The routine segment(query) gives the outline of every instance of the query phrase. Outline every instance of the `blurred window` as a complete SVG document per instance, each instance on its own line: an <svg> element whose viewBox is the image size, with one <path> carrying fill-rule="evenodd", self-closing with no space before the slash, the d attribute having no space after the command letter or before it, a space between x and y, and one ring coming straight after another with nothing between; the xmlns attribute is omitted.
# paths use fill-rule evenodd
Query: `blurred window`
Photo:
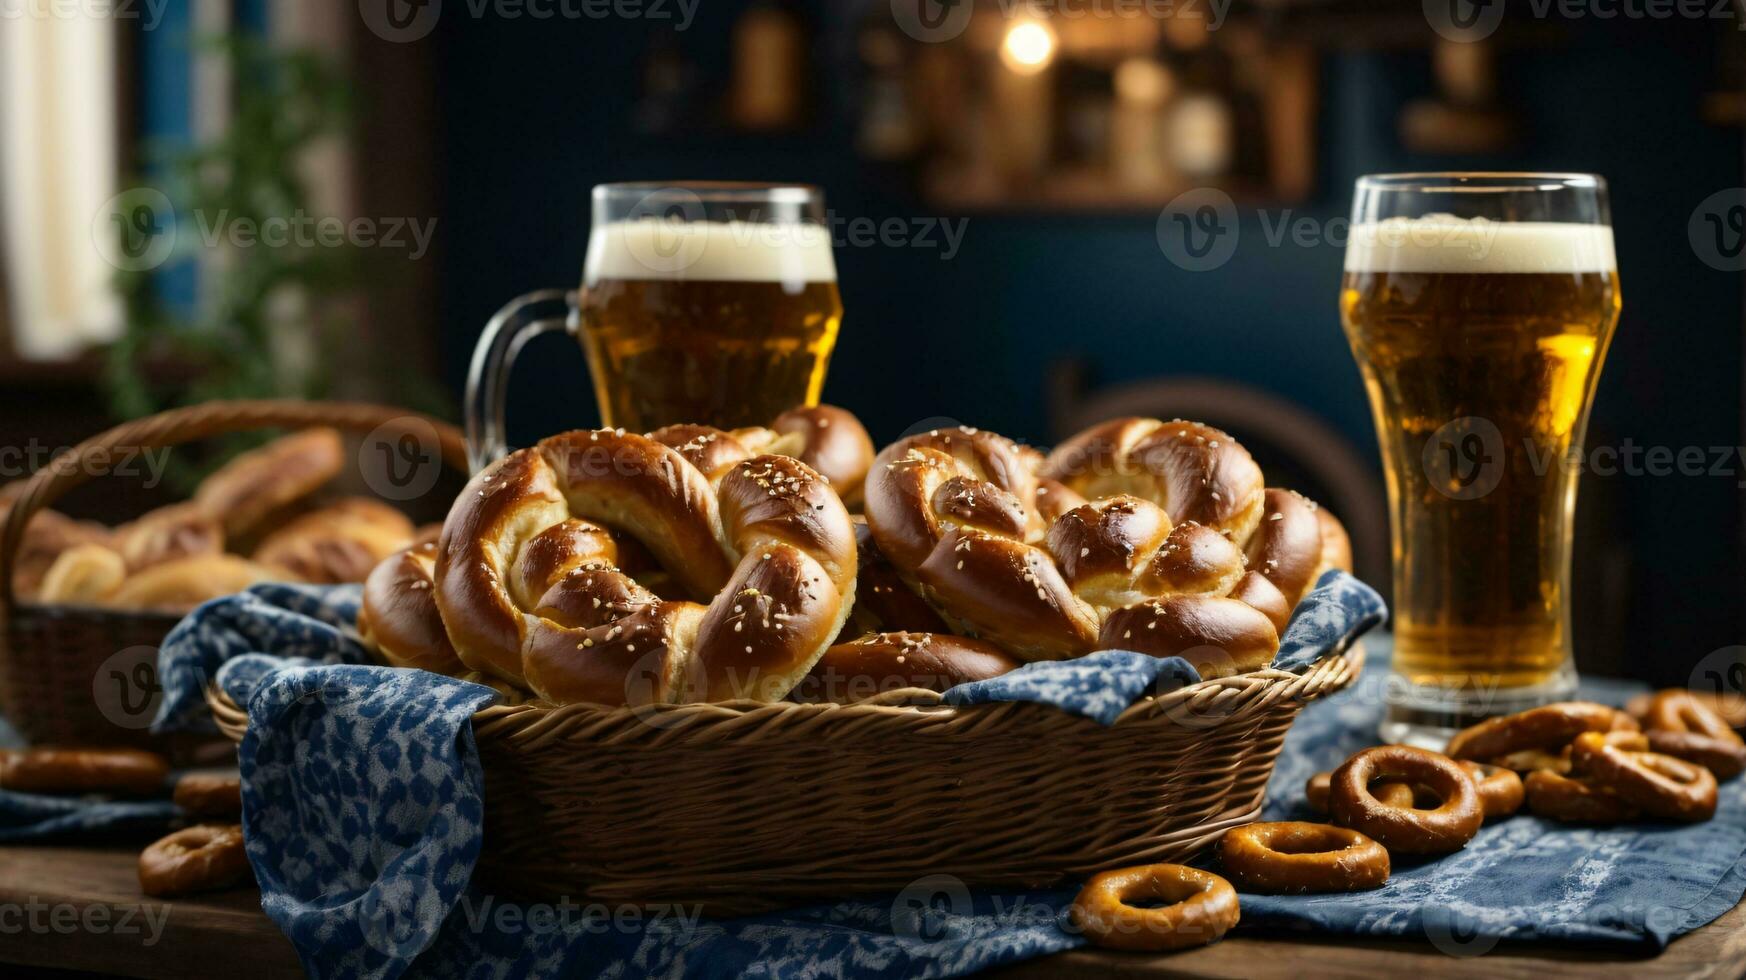
<svg viewBox="0 0 1746 980"><path fill-rule="evenodd" d="M23 2L0 19L0 254L4 259L2 296L12 355L27 360L60 359L115 336L122 320L113 281L118 270L105 259L97 236L119 234L101 225L109 200L118 192L117 29L111 18L86 12L84 5L71 17L52 6Z"/></svg>

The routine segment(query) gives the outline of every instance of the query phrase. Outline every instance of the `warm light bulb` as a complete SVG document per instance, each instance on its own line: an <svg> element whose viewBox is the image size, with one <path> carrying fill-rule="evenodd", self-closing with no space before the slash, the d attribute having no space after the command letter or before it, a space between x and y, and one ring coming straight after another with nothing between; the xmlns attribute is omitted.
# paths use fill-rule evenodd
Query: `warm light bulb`
<svg viewBox="0 0 1746 980"><path fill-rule="evenodd" d="M1006 33L1001 49L1002 62L1010 69L1020 74L1035 74L1047 69L1055 54L1056 40L1054 33L1047 25L1034 21L1025 21L1013 25Z"/></svg>

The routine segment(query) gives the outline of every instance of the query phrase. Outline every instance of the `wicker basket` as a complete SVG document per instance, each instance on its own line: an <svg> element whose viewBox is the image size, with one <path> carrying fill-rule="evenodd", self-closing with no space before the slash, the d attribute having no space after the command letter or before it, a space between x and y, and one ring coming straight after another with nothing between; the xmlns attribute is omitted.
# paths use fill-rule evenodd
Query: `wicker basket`
<svg viewBox="0 0 1746 980"><path fill-rule="evenodd" d="M466 472L464 439L454 427L402 409L364 404L285 401L228 401L170 411L117 426L60 455L31 478L0 529L0 714L32 742L44 744L148 744L155 740L143 729L151 714L140 707L157 689L153 651L181 616L78 607L19 605L12 592L12 565L29 518L93 476L105 474L123 450L156 449L247 430L328 426L360 434L397 426L428 435L434 429L441 454L450 465Z"/></svg>
<svg viewBox="0 0 1746 980"><path fill-rule="evenodd" d="M485 776L485 840L478 868L483 882L506 893L571 900L700 902L716 913L741 913L858 893L900 890L929 875L951 875L967 886L1040 887L1115 865L1188 858L1230 828L1256 819L1286 731L1304 705L1347 686L1362 669L1361 647L1331 652L1302 676L1271 669L1197 684L1134 705L1109 727L1031 702L949 707L933 692L906 689L860 704L698 704L635 709L581 705L494 707L477 712L472 722ZM221 730L240 741L247 716L214 685L206 695Z"/></svg>

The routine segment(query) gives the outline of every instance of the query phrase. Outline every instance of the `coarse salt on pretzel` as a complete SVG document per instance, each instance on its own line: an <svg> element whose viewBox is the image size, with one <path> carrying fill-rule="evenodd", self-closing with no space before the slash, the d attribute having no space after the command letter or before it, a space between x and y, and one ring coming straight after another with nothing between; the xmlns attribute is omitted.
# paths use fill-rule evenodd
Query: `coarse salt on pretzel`
<svg viewBox="0 0 1746 980"><path fill-rule="evenodd" d="M745 456L721 436L691 450L614 429L556 435L481 470L457 499L445 524L434 573L437 609L456 654L466 666L561 703L629 704L780 699L809 671L841 628L854 598L855 536L845 507L826 482L797 459L781 455ZM657 596L599 554L588 531L597 521L640 541L692 602Z"/></svg>
<svg viewBox="0 0 1746 980"><path fill-rule="evenodd" d="M1287 491L1266 490L1253 459L1229 435L1196 423L1130 419L1098 425L1068 441L1038 467L1033 453L996 434L965 427L935 430L903 439L881 451L867 480L867 523L883 554L959 632L981 637L1027 660L1071 658L1100 648L1188 658L1205 678L1221 677L1265 666L1276 652L1283 624L1328 557L1344 553L1324 540L1338 524L1318 518L1315 504Z"/></svg>
<svg viewBox="0 0 1746 980"><path fill-rule="evenodd" d="M1348 892L1379 888L1387 882L1390 872L1390 858L1385 848L1356 830L1308 822L1254 823L1232 829L1221 838L1218 851L1222 867L1244 891L1271 893Z"/></svg>

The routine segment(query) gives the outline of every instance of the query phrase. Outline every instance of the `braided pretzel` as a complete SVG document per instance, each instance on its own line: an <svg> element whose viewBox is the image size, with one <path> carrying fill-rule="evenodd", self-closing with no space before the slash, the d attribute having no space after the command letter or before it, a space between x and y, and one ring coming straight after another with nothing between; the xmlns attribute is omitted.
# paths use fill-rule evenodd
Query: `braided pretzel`
<svg viewBox="0 0 1746 980"><path fill-rule="evenodd" d="M1129 649L1159 656L1184 655L1208 678L1255 669L1270 662L1291 609L1312 583L1329 549L1314 504L1286 491L1264 491L1259 470L1242 447L1218 430L1192 423L1121 420L1093 428L1066 443L1038 467L1034 454L995 434L964 427L911 436L882 450L867 481L867 523L881 551L958 632L981 637L1026 660L1065 659L1103 648Z"/></svg>
<svg viewBox="0 0 1746 980"><path fill-rule="evenodd" d="M477 474L455 503L445 523L435 568L435 603L458 659L470 669L530 689L548 701L610 704L779 699L806 674L842 626L852 601L856 560L853 530L845 507L822 478L796 458L774 455L749 457L733 438L689 438L677 449L651 438L609 430L558 435L511 455ZM614 566L609 537L593 521L612 526L644 545L685 594L711 603L662 599ZM686 434L664 429L661 438L675 440Z"/></svg>
<svg viewBox="0 0 1746 980"><path fill-rule="evenodd" d="M828 405L790 409L775 418L767 428L759 427L737 429L728 434L753 455L771 454L793 456L825 478L845 503L851 506L859 500L864 481L874 456L874 446L868 433L854 414L844 409Z"/></svg>
<svg viewBox="0 0 1746 980"><path fill-rule="evenodd" d="M832 645L804 681L791 692L790 699L805 702L829 701L849 703L901 688L918 688L942 692L960 684L989 679L1018 668L1022 664L990 643L944 633L885 632L865 635L853 641ZM865 589L865 583L857 583L858 592Z"/></svg>

